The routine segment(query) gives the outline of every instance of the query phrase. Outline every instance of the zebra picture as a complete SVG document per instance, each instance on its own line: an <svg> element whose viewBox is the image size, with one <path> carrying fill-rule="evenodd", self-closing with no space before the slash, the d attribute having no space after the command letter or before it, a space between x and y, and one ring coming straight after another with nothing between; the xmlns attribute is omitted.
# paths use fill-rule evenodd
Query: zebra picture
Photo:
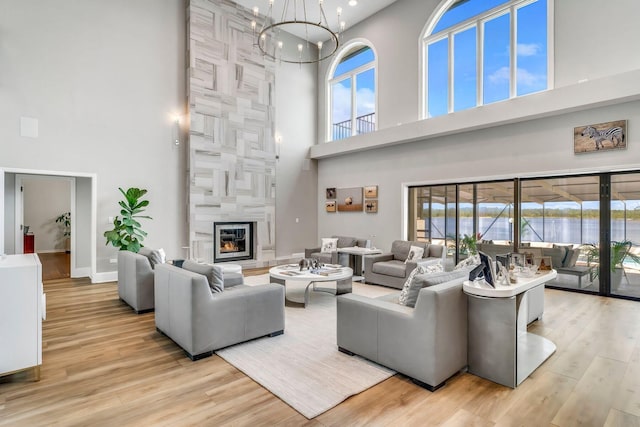
<svg viewBox="0 0 640 427"><path fill-rule="evenodd" d="M574 152L579 153L590 152L602 150L618 149L622 149L626 148L626 142L627 138L626 131L626 120L590 125L574 128ZM603 143L608 140L608 143Z"/></svg>

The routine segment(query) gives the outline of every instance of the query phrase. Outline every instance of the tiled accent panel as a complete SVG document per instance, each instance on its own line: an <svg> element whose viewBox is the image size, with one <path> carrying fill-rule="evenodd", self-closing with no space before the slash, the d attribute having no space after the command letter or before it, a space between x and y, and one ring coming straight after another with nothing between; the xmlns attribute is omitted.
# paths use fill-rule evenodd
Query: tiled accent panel
<svg viewBox="0 0 640 427"><path fill-rule="evenodd" d="M257 226L256 258L258 262L275 258L275 154L274 131L274 63L263 58L254 44L254 36L251 28L252 12L227 0L191 0L189 4L188 22L189 44L189 172L190 176L189 219L190 240L194 257L212 262L213 221L254 221Z"/></svg>

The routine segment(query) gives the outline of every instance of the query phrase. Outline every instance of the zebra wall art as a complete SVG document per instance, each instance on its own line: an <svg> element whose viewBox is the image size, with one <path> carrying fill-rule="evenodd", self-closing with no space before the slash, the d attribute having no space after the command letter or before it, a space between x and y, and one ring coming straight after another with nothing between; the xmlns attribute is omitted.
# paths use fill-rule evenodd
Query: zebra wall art
<svg viewBox="0 0 640 427"><path fill-rule="evenodd" d="M622 142L624 142L624 130L620 127L613 127L602 131L598 131L598 130L591 126L587 126L583 132L582 131L582 136L588 136L595 140L596 150L598 150L603 147L602 141L608 140L612 142L613 145L617 147Z"/></svg>
<svg viewBox="0 0 640 427"><path fill-rule="evenodd" d="M626 148L626 120L618 121L592 125L585 126L574 129L574 153L597 151L603 149L615 149ZM603 141L610 141L610 145L605 145Z"/></svg>

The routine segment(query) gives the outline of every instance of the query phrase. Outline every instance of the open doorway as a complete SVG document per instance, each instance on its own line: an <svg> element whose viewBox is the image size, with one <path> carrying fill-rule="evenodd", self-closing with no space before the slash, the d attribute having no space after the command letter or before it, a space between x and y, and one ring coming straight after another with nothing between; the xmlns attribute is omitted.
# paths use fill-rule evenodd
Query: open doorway
<svg viewBox="0 0 640 427"><path fill-rule="evenodd" d="M0 253L12 254L24 252L24 225L30 225L29 231L34 233L33 244L33 251L44 254L61 254L63 258L68 255L69 277L91 277L93 283L96 277L96 189L96 174L28 170L20 169L0 168ZM67 188L66 196L62 196L63 190L56 192L55 210L44 210L44 205L54 204L41 191L35 190L35 201L29 201L29 184L27 184L27 207L24 208L23 192L25 179L29 181L34 180L37 187L46 181L56 181ZM71 219L66 237L64 228L56 219L67 212ZM34 210L40 219L31 217ZM64 203L57 203L64 198ZM36 205L32 209L29 204Z"/></svg>
<svg viewBox="0 0 640 427"><path fill-rule="evenodd" d="M26 175L21 174L16 175L15 186L16 202L15 206L16 216L15 233L16 253L37 253L41 261L43 280L56 280L70 277L71 269L71 220L75 215L75 178L43 175Z"/></svg>

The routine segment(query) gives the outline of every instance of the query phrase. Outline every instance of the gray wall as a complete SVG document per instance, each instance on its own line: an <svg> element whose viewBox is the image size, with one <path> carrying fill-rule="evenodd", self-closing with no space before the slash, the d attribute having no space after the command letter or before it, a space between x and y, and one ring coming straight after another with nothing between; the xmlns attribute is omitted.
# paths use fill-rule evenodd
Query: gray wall
<svg viewBox="0 0 640 427"><path fill-rule="evenodd" d="M34 233L35 252L64 252L67 238L63 236L64 228L54 220L62 214L71 210L71 183L69 178L34 177L22 178L23 194L23 224L30 226L30 232Z"/></svg>
<svg viewBox="0 0 640 427"><path fill-rule="evenodd" d="M5 196L4 201L4 254L11 254L15 253L15 174L5 174L4 179L4 192Z"/></svg>
<svg viewBox="0 0 640 427"><path fill-rule="evenodd" d="M144 222L143 227L149 234L144 243L151 247L164 247L169 258L184 255L181 247L187 244L185 146L175 147L172 140L172 116L185 113L186 3L182 0L118 0L107 2L98 0L76 1L7 0L0 3L0 27L2 35L0 46L0 135L1 146L0 167L97 173L97 271L103 272L116 270L109 260L116 257L116 249L104 245L103 232L110 228L108 217L118 214L119 187L139 187L148 189L149 213L153 220ZM22 116L39 119L39 138L20 137L19 123Z"/></svg>
<svg viewBox="0 0 640 427"><path fill-rule="evenodd" d="M317 231L317 200L316 196L317 180L317 162L308 159L308 148L315 143L316 128L315 124L316 106L316 67L310 66L299 67L298 65L284 63L276 66L276 134L281 136L280 158L276 163L276 205L277 211L276 226L277 240L276 255L283 256L304 252L309 243L315 240Z"/></svg>
<svg viewBox="0 0 640 427"><path fill-rule="evenodd" d="M75 256L76 268L90 269L91 265L91 242L89 238L91 229L91 179L83 177L75 177L76 189L76 201L75 222L75 234L79 237L75 239ZM97 244L101 244L100 240Z"/></svg>
<svg viewBox="0 0 640 427"><path fill-rule="evenodd" d="M580 111L498 126L384 148L374 149L318 160L318 238L336 234L347 234L373 238L374 245L388 248L392 240L405 237L402 224L405 220L403 189L406 183L460 182L499 177L583 172L622 168L640 168L640 145L633 129L640 120L640 102L634 101L611 106L593 106ZM634 45L640 37L640 29L635 22L640 12L640 4L632 0L613 1L603 9L599 1L557 0L555 4L555 87L568 87L585 78L596 81L640 69L640 58ZM410 122L419 118L418 41L423 28L438 1L405 0L395 3L344 34L345 42L356 37L371 40L378 55L379 110L379 129L387 128L390 135L403 139L404 127L397 124ZM627 118L629 125L628 150L573 155L573 127ZM379 184L379 214L349 213L324 213L324 188L329 187L346 187ZM493 116L496 123L506 110L527 108L527 97L508 101L459 113L455 116L461 123L480 114ZM325 83L327 63L320 68L318 78L319 143L325 140ZM615 17L616 27L625 31L598 31L576 17L585 15L585 10L596 16ZM538 97L529 98L529 102L540 102L536 109L553 111L557 102L552 92ZM615 67L597 59L605 50L607 58L616 57Z"/></svg>

